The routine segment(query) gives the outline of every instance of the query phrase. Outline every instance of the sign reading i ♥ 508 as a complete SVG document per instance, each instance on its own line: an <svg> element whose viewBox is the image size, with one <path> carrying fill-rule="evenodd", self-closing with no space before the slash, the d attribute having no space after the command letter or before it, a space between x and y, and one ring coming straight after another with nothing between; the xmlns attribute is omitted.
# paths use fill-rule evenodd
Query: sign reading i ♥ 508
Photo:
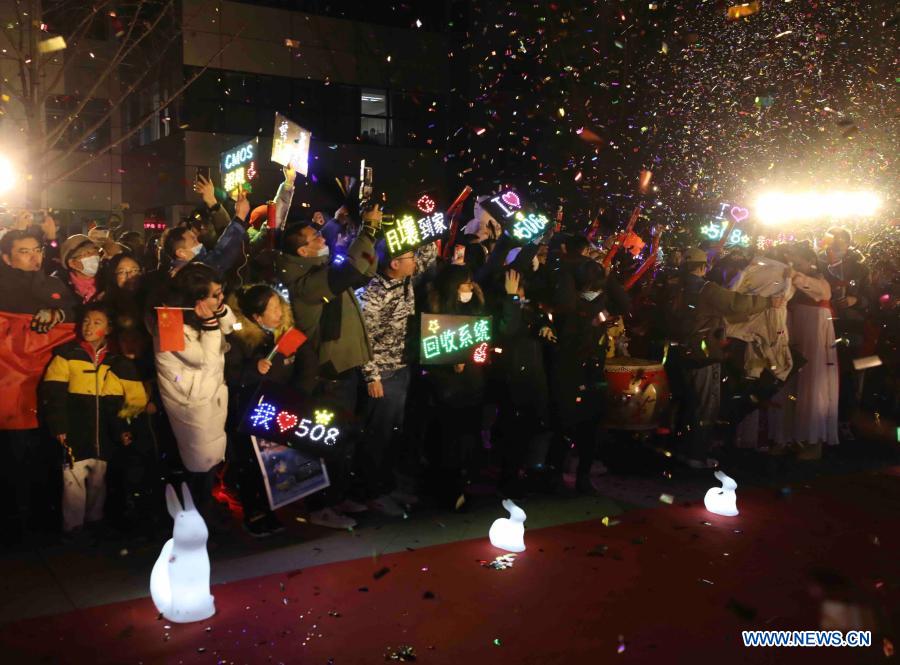
<svg viewBox="0 0 900 665"><path fill-rule="evenodd" d="M517 191L510 189L505 189L481 204L501 225L508 236L522 244L535 241L543 235L551 220L546 216L526 209L524 199Z"/></svg>

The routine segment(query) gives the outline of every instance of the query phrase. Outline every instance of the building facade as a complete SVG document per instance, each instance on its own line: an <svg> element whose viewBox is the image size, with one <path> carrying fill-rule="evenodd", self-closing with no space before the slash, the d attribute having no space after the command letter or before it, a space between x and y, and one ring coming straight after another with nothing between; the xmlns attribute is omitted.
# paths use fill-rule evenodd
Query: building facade
<svg viewBox="0 0 900 665"><path fill-rule="evenodd" d="M249 3L214 0L182 0L183 36L158 81L123 110L126 131L195 76L196 80L177 99L159 112L132 137L123 153L122 197L129 207L128 227L137 227L146 219L162 219L175 224L199 203L191 188L198 170L210 169L218 185L222 185L217 166L222 151L259 136L261 157L251 199L255 205L271 198L281 178L279 165L269 161L276 111L312 132L308 177L299 176L293 216L309 216L316 208L330 214L341 201L335 178L358 175L361 158L374 169L376 186L401 201L421 190L444 188L444 150L450 106L450 33L393 27Z"/></svg>

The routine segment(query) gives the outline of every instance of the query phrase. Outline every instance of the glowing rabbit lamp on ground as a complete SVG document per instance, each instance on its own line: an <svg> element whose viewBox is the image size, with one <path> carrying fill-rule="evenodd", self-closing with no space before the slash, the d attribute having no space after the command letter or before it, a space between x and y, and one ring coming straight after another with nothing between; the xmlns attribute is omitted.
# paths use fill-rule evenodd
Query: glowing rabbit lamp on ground
<svg viewBox="0 0 900 665"><path fill-rule="evenodd" d="M715 487L708 490L704 498L704 503L707 510L715 514L723 516L736 516L739 514L736 505L736 482L722 471L715 471L714 477L722 483L722 487Z"/></svg>
<svg viewBox="0 0 900 665"><path fill-rule="evenodd" d="M174 488L168 484L166 488L166 499L168 510L174 521L173 538L166 542L151 572L150 591L152 599L158 610L167 620L178 623L186 623L204 620L215 614L214 598L210 593L210 564L206 546L208 535L206 524L194 505L187 484L182 483L184 506L180 504Z"/></svg>
<svg viewBox="0 0 900 665"><path fill-rule="evenodd" d="M497 548L516 553L525 551L524 536L524 523L526 519L526 513L510 499L505 499L502 503L503 507L509 512L510 518L500 518L494 521L489 531L489 538L492 545Z"/></svg>

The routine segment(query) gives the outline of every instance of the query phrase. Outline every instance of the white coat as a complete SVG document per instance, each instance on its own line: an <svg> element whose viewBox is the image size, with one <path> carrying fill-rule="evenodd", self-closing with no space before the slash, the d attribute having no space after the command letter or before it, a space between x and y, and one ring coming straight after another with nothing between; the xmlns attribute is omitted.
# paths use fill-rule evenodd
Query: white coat
<svg viewBox="0 0 900 665"><path fill-rule="evenodd" d="M161 398L175 436L184 467L190 472L206 472L224 459L226 446L225 424L227 415L228 395L224 374L226 343L225 336L231 332L236 318L227 306L225 314L219 321L219 329L202 332L189 325L184 326L185 350L176 352L159 352L158 339L155 339L155 361Z"/></svg>

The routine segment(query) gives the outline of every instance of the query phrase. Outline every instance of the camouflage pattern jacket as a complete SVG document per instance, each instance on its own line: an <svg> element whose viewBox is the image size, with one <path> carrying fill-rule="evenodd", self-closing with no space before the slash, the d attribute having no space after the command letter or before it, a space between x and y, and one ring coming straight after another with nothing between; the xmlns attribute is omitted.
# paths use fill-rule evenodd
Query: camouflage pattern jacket
<svg viewBox="0 0 900 665"><path fill-rule="evenodd" d="M382 375L407 367L411 350L409 346L415 314L414 280L420 279L437 260L437 246L432 243L416 249L417 272L415 277L402 279L390 279L380 272L362 289L357 292L372 351L373 358L362 367L365 382L369 383L382 380Z"/></svg>

